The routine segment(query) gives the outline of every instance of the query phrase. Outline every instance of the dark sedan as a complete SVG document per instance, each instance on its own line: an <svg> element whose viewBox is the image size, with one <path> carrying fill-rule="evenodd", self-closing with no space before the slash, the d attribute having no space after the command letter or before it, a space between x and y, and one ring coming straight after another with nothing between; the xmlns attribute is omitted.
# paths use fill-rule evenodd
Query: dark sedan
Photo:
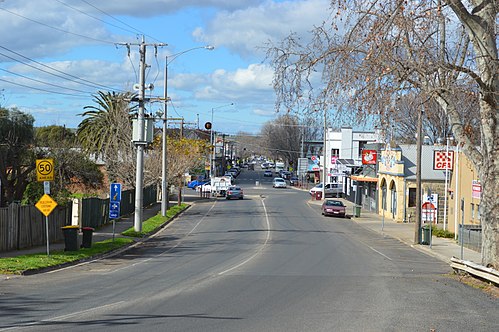
<svg viewBox="0 0 499 332"><path fill-rule="evenodd" d="M329 200L329 199L324 201L322 205L322 215L327 216L334 216L345 217L346 213L346 207L343 203L342 201L336 200Z"/></svg>
<svg viewBox="0 0 499 332"><path fill-rule="evenodd" d="M226 194L226 198L227 200L232 199L243 199L243 191L241 187L237 186L231 186L227 189Z"/></svg>

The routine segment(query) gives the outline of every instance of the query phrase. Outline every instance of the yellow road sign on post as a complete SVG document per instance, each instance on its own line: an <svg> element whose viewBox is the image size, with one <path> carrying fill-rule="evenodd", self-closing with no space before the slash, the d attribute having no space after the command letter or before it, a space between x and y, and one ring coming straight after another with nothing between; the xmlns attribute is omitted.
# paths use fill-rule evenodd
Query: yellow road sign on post
<svg viewBox="0 0 499 332"><path fill-rule="evenodd" d="M57 204L49 195L45 194L41 197L41 198L35 205L39 211L40 210L47 218L53 210L54 210L57 205Z"/></svg>
<svg viewBox="0 0 499 332"><path fill-rule="evenodd" d="M37 181L41 182L44 181L54 181L54 164L53 159L38 159L37 158L36 163Z"/></svg>

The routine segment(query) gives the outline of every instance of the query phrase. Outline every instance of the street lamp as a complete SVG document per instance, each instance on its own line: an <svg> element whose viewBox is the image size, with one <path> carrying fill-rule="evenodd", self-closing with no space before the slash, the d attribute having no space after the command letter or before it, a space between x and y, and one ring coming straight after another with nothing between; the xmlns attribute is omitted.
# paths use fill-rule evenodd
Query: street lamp
<svg viewBox="0 0 499 332"><path fill-rule="evenodd" d="M216 148L215 150L213 127L213 122L214 110L217 109L234 105L234 103L229 103L231 104L222 105L211 109L211 119L210 138L210 142L213 147L213 151L212 160L210 163L210 178L216 176L215 168Z"/></svg>
<svg viewBox="0 0 499 332"><path fill-rule="evenodd" d="M169 99L167 93L168 65L173 61L179 56L185 53L195 50L200 49L212 50L215 48L209 45L205 46L196 47L174 54L169 57L165 55L165 64L164 87L164 101L163 124L162 151L162 186L161 215L165 216L168 209L168 199L167 166L167 104Z"/></svg>

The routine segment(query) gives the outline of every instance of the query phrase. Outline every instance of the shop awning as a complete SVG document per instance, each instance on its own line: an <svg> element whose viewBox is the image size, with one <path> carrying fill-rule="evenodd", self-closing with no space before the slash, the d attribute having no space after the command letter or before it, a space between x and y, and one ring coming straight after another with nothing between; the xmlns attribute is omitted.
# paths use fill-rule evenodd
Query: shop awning
<svg viewBox="0 0 499 332"><path fill-rule="evenodd" d="M353 180L361 182L378 182L378 178L362 176L351 176L350 178Z"/></svg>

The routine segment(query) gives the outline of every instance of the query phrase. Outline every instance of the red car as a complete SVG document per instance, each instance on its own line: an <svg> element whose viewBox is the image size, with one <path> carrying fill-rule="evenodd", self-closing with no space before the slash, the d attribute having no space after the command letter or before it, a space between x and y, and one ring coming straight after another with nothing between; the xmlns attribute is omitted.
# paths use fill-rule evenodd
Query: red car
<svg viewBox="0 0 499 332"><path fill-rule="evenodd" d="M346 207L343 203L342 201L336 200L331 200L329 199L324 201L321 208L322 210L322 215L327 216L338 216L345 217L346 213Z"/></svg>

